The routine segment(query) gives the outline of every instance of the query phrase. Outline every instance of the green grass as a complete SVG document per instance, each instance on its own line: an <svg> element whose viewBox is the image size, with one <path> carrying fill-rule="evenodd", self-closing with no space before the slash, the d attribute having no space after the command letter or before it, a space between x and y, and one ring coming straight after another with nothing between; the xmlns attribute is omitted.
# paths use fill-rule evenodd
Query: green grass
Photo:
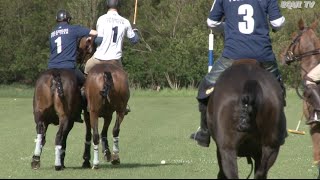
<svg viewBox="0 0 320 180"><path fill-rule="evenodd" d="M68 168L58 173L54 169L54 141L57 127L50 125L47 134L47 143L44 148L41 158L41 168L37 170L32 170L30 165L35 145L34 141L36 134L32 111L32 88L24 87L16 91L9 87L0 86L0 115L1 119L0 128L0 152L2 156L0 160L0 178L93 178L97 179L128 178L136 179L157 178L165 179L170 178L215 178L218 171L218 166L215 153L215 146L212 142L209 148L201 148L193 141L189 139L189 135L196 130L199 125L199 114L195 97L196 90L186 90L180 94L176 91L167 90L162 92L150 91L132 90L129 102L132 112L124 120L121 126L120 137L120 152L121 164L113 167L110 163L104 162L100 153L100 169L96 170L86 169L81 169L84 146L85 125L76 123L68 138L65 164ZM302 178L316 178L318 171L313 165L311 139L308 133L308 128L303 121L300 126L300 130L306 131L306 135L290 134L282 148L275 164L269 172L269 178L291 179ZM294 91L290 90L288 94L286 111L288 128L295 129L302 113L301 103ZM250 169L245 158L239 158L239 173L241 178L246 178ZM166 160L166 164L162 165L160 160ZM102 128L102 119L98 127ZM109 129L113 129L113 121ZM112 136L110 131L108 136Z"/></svg>

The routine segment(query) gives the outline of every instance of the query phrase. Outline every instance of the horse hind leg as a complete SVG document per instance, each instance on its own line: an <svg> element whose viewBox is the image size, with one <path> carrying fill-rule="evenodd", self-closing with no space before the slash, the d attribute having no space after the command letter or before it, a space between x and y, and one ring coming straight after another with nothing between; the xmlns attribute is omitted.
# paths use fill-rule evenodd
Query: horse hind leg
<svg viewBox="0 0 320 180"><path fill-rule="evenodd" d="M117 112L117 116L115 125L113 129L113 150L111 163L114 165L116 165L120 164L119 149L119 140L120 126L124 117L125 113L123 112Z"/></svg>
<svg viewBox="0 0 320 180"><path fill-rule="evenodd" d="M66 168L64 162L65 157L66 153L66 146L67 138L69 134L69 133L73 127L74 124L75 123L69 120L65 123L63 130L62 142L61 157L61 165L63 169Z"/></svg>
<svg viewBox="0 0 320 180"><path fill-rule="evenodd" d="M59 129L56 135L55 144L55 167L56 171L59 171L64 169L64 162L66 143L67 137L69 133L73 126L73 124L68 124L73 122L70 122L67 116L63 116L60 118Z"/></svg>
<svg viewBox="0 0 320 180"><path fill-rule="evenodd" d="M112 120L112 113L107 113L109 114L104 117L104 124L103 128L101 132L101 138L102 148L102 152L104 155L104 159L108 162L112 161L111 160L111 153L108 142L108 129Z"/></svg>
<svg viewBox="0 0 320 180"><path fill-rule="evenodd" d="M238 172L237 159L237 155L235 150L231 150L223 149L219 148L220 156L220 160L221 162L219 163L220 171L218 175L219 176L221 176L217 178L221 178L226 179L224 178L233 179L239 179ZM221 168L224 171L222 172L221 173Z"/></svg>
<svg viewBox="0 0 320 180"><path fill-rule="evenodd" d="M260 163L256 163L255 172L254 178L257 179L266 179L268 174L269 169L270 169L276 160L277 157L279 152L280 147L274 148L272 148L268 146L263 146L262 149L262 155Z"/></svg>
<svg viewBox="0 0 320 180"><path fill-rule="evenodd" d="M99 167L99 142L100 138L98 130L98 116L97 112L91 111L90 112L90 121L93 132L93 164L92 169L98 169Z"/></svg>
<svg viewBox="0 0 320 180"><path fill-rule="evenodd" d="M217 179L227 179L227 178L224 173L223 170L222 161L221 160L221 156L219 151L217 148L217 156L219 168L219 173L218 171Z"/></svg>
<svg viewBox="0 0 320 180"><path fill-rule="evenodd" d="M43 148L45 144L45 136L48 125L49 124L44 123L43 114L39 112L38 112L36 113L35 114L35 118L37 123L36 124L37 137L35 140L36 144L33 157L32 156L32 160L31 165L32 169L36 170L40 168L40 158L42 151Z"/></svg>
<svg viewBox="0 0 320 180"><path fill-rule="evenodd" d="M90 150L91 148L91 141L92 137L90 121L89 114L89 112L85 111L84 112L84 116L86 127L85 148L83 156L83 159L84 161L82 165L83 168L91 168L90 160L91 158Z"/></svg>

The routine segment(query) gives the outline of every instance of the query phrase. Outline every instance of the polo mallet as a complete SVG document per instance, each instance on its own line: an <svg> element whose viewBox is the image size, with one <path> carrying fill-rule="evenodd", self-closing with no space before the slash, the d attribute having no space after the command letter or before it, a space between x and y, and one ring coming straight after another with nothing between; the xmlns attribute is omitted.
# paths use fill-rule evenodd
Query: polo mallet
<svg viewBox="0 0 320 180"><path fill-rule="evenodd" d="M210 72L212 68L214 60L214 53L213 49L214 45L214 36L212 32L212 31L211 29L209 36L209 44L208 59L208 72Z"/></svg>
<svg viewBox="0 0 320 180"><path fill-rule="evenodd" d="M133 23L135 26L136 22L137 10L137 8L138 0L135 0L135 4L134 17Z"/></svg>
<svg viewBox="0 0 320 180"><path fill-rule="evenodd" d="M295 130L289 129L288 128L288 132L296 134L305 135L305 131L299 131L299 127L302 119L303 117L303 113L301 117L301 118L298 123L298 124Z"/></svg>
<svg viewBox="0 0 320 180"><path fill-rule="evenodd" d="M208 50L208 74L211 70L213 65L214 59L214 53L213 49L214 45L214 36L212 32L212 30L210 30L210 33L208 37L208 45L209 43ZM212 88L206 91L208 92L208 93L214 89ZM202 127L197 128L199 129Z"/></svg>

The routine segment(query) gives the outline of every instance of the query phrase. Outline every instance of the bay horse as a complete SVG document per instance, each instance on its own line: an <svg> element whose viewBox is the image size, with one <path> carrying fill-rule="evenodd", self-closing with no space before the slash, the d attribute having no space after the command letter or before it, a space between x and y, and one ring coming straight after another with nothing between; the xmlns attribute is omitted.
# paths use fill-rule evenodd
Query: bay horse
<svg viewBox="0 0 320 180"><path fill-rule="evenodd" d="M81 112L85 108L81 106L81 97L80 90L75 73L71 70L63 69L49 69L40 74L35 84L33 100L33 111L37 134L35 150L32 158L31 167L36 170L40 168L40 157L44 146L46 142L46 132L49 124L59 125L55 140L55 168L57 171L65 169L64 162L67 138L69 133L73 127L75 119L81 117ZM84 60L87 54L91 54L92 49L90 41L86 42L86 36L78 40L77 61Z"/></svg>
<svg viewBox="0 0 320 180"><path fill-rule="evenodd" d="M89 114L85 116L90 116L90 120L85 118L86 124L86 137L85 150L83 156L84 161L82 166L85 168L91 168L90 159L91 138L93 141L93 153L94 153L92 170L99 168L99 158L98 154L99 150L99 142L100 138L98 130L98 120L100 116L104 119L104 123L101 134L102 151L104 155L104 159L108 162L110 162L114 165L120 164L119 149L119 138L120 126L126 114L126 108L130 95L128 79L127 73L118 65L113 63L113 61L108 61L103 64L95 65L88 73L85 85L85 93L87 98ZM113 133L113 148L111 153L108 143L108 130L114 112L116 112L116 119L112 133ZM91 127L93 132L93 136L92 138Z"/></svg>
<svg viewBox="0 0 320 180"><path fill-rule="evenodd" d="M286 119L284 111L284 103L282 91L280 84L273 74L262 68L256 60L247 59L237 60L221 74L216 83L214 92L210 95L207 110L207 121L209 130L213 140L215 141L217 149L216 151L219 167L217 178L222 179L239 179L238 172L237 157L246 157L253 169L252 158L254 161L254 178L267 178L268 171L276 161L280 148L284 143L286 135Z"/></svg>
<svg viewBox="0 0 320 180"><path fill-rule="evenodd" d="M295 61L300 65L300 81L304 81L307 73L311 71L314 67L318 65L320 61L320 41L316 33L316 29L318 25L318 21L316 20L308 27L306 26L304 21L301 18L298 22L298 32L293 33L293 39L291 44L286 48L285 53L281 53L281 64L289 64ZM313 123L309 125L310 129L310 134L312 139L313 149L313 154L314 164L318 166L319 171L318 178L320 178L320 123ZM310 118L313 114L314 110L312 106L307 101L303 96L303 105L302 109L306 120ZM319 81L317 82L318 91L320 91Z"/></svg>

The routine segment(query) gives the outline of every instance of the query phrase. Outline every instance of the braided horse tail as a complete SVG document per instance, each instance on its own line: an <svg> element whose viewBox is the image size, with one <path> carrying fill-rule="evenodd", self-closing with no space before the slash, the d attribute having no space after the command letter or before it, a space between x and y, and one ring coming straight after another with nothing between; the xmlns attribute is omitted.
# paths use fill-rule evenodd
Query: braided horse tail
<svg viewBox="0 0 320 180"><path fill-rule="evenodd" d="M63 85L61 79L61 75L59 70L55 70L57 71L53 71L53 79L55 82L58 94L58 95L60 98L64 98L64 94Z"/></svg>
<svg viewBox="0 0 320 180"><path fill-rule="evenodd" d="M105 71L103 76L104 78L104 85L102 91L100 91L101 96L105 98L107 98L111 89L112 89L114 85L112 76L111 72L109 72Z"/></svg>
<svg viewBox="0 0 320 180"><path fill-rule="evenodd" d="M246 81L244 86L241 98L240 107L240 123L238 126L238 130L243 132L244 131L249 131L256 125L255 122L257 112L259 108L260 106L261 108L262 89L258 82L255 80L250 80Z"/></svg>

